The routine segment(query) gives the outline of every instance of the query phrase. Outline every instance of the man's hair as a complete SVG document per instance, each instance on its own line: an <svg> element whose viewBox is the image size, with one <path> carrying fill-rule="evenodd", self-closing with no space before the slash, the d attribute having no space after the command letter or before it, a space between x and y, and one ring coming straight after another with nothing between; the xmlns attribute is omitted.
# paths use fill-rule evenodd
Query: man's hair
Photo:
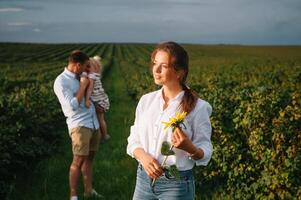
<svg viewBox="0 0 301 200"><path fill-rule="evenodd" d="M68 60L70 64L71 63L78 63L83 64L90 59L89 58L85 53L84 53L78 50L73 50L75 51L72 51L70 55Z"/></svg>

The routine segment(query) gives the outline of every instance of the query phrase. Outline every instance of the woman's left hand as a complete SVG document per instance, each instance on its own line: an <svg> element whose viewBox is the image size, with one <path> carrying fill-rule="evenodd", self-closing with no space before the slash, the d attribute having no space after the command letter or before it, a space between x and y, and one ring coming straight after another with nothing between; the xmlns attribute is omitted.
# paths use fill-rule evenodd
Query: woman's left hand
<svg viewBox="0 0 301 200"><path fill-rule="evenodd" d="M182 128L176 128L172 136L172 137L171 141L174 146L175 147L179 149L181 149L185 151L186 151L190 150L193 145L192 142L187 136L181 129Z"/></svg>

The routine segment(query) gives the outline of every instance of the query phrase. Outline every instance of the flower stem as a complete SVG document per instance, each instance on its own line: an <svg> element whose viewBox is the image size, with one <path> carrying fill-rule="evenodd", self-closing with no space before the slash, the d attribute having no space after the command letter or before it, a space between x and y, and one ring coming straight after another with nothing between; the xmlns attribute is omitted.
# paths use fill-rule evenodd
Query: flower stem
<svg viewBox="0 0 301 200"><path fill-rule="evenodd" d="M167 159L169 155L166 155L161 165L162 168L164 166ZM156 180L156 178L154 178L152 182L152 185L151 186L153 187ZM173 147L175 146L173 145L171 146L169 151L172 151Z"/></svg>

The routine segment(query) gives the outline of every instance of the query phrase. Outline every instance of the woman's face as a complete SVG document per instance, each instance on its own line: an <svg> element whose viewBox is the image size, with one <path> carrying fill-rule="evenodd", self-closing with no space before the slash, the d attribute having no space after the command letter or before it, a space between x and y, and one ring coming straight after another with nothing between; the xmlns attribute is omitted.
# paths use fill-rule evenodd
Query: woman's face
<svg viewBox="0 0 301 200"><path fill-rule="evenodd" d="M170 64L169 61L169 54L166 52L161 50L156 53L156 54L153 61L153 65L152 70L155 84L160 85L168 85L179 84L179 75Z"/></svg>

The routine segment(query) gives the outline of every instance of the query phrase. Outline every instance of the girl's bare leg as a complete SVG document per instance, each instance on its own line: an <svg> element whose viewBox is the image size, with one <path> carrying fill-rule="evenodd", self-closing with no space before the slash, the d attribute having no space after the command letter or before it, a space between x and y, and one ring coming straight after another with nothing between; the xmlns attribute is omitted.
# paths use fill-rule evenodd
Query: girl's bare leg
<svg viewBox="0 0 301 200"><path fill-rule="evenodd" d="M102 107L101 109L97 109L97 114L100 127L101 135L103 137L101 137L103 141L107 136L107 127L104 117L104 110Z"/></svg>

